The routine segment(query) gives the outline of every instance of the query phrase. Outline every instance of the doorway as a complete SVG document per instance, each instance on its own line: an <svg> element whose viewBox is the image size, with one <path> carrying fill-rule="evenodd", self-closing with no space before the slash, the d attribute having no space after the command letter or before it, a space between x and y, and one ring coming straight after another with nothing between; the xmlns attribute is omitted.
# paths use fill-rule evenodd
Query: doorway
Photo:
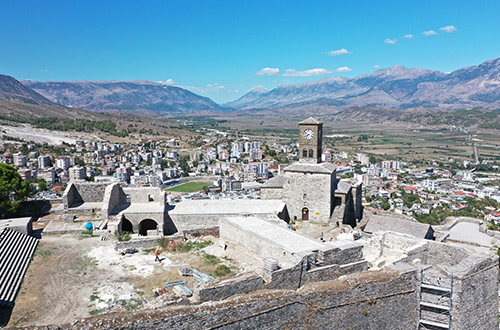
<svg viewBox="0 0 500 330"><path fill-rule="evenodd" d="M308 221L309 219L309 209L305 207L302 210L302 220L304 221Z"/></svg>

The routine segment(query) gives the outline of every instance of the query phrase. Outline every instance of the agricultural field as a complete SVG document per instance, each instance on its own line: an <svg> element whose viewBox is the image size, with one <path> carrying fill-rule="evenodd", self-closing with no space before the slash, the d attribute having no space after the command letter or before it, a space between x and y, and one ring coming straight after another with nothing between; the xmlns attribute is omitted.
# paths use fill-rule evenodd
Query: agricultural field
<svg viewBox="0 0 500 330"><path fill-rule="evenodd" d="M473 127L459 127L448 124L435 125L424 123L405 122L395 120L378 122L338 120L333 116L316 117L324 123L324 134L323 143L324 149L329 149L333 152L340 152L344 151L354 153L361 152L375 156L380 159L389 159L405 161L426 160L442 161L452 158L473 160L474 146L477 147L479 159L500 160L500 134L496 130ZM298 123L307 117L287 116L228 116L226 117L214 117L217 124L213 126L215 129L226 132L234 136L246 136L264 141L268 144L279 143L285 144L298 142L297 137Z"/></svg>

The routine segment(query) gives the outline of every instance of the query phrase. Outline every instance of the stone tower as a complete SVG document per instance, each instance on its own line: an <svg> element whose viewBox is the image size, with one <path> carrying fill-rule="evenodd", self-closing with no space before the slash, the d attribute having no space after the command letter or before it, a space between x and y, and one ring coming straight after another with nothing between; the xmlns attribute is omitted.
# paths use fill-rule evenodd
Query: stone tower
<svg viewBox="0 0 500 330"><path fill-rule="evenodd" d="M322 123L311 117L299 123L299 135L300 153L299 158L301 162L314 163L321 163L322 147L322 135L323 123Z"/></svg>
<svg viewBox="0 0 500 330"><path fill-rule="evenodd" d="M292 219L323 223L329 223L334 207L334 192L337 186L336 177L336 170L334 165L330 163L321 163L322 145L322 123L313 118L309 118L299 123L299 128L300 154L299 161L286 167L283 171L283 199L287 205L288 210Z"/></svg>

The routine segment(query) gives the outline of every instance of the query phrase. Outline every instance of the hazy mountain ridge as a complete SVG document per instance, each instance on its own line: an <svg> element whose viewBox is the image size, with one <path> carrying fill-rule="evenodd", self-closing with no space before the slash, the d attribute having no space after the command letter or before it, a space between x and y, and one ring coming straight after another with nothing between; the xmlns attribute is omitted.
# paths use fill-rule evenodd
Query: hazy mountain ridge
<svg viewBox="0 0 500 330"><path fill-rule="evenodd" d="M323 106L330 103L330 111L334 112L352 107L370 107L404 109L409 108L434 108L446 110L471 109L471 108L500 109L500 58L487 61L479 65L462 68L450 73L417 68L408 68L398 65L353 78L338 77L298 84L281 85L274 89L267 92L255 93L248 97L252 91L235 101L225 104L230 107L241 110L257 108L271 108L281 111L286 111L286 107L303 110L317 106Z"/></svg>
<svg viewBox="0 0 500 330"><path fill-rule="evenodd" d="M162 114L174 113L179 114L197 111L211 111L218 112L226 110L208 98L200 96L182 88L144 80L124 81L98 81L40 82L28 80L22 83L54 102L69 107L75 107L95 111L107 111L111 110L128 111L147 111Z"/></svg>

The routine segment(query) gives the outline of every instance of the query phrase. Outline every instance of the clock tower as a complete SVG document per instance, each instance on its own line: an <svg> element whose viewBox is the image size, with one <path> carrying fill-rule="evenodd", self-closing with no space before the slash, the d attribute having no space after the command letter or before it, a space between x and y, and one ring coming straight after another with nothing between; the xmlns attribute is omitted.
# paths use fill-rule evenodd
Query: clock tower
<svg viewBox="0 0 500 330"><path fill-rule="evenodd" d="M300 162L313 163L321 163L322 147L322 133L323 123L322 123L311 117L299 123L299 158Z"/></svg>

